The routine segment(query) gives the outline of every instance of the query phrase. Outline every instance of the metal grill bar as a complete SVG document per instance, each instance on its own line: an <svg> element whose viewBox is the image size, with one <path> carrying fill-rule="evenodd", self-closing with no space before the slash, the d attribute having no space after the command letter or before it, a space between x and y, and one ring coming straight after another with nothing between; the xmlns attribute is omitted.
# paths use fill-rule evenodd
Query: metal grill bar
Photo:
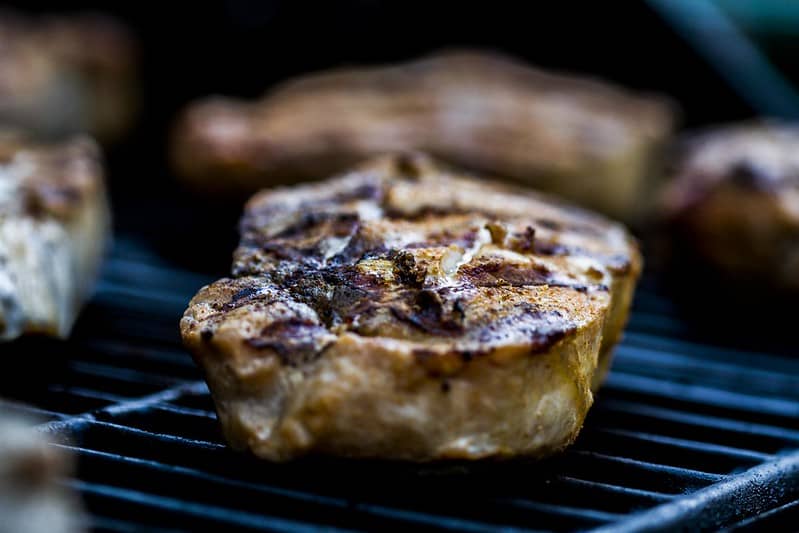
<svg viewBox="0 0 799 533"><path fill-rule="evenodd" d="M610 528L602 528L597 531L631 532L644 531L652 531L654 523L658 530L666 531L689 527L699 529L717 527L719 523L727 523L732 519L758 514L799 496L799 453L793 453L772 462L757 466L741 474L729 477L722 482L693 493L690 498L678 499L631 518Z"/></svg>
<svg viewBox="0 0 799 533"><path fill-rule="evenodd" d="M776 508L743 520L727 529L727 531L743 532L744 531L777 531L786 524L795 524L799 522L799 501L794 501Z"/></svg>
<svg viewBox="0 0 799 533"><path fill-rule="evenodd" d="M40 390L12 389L14 398L34 404L6 403L13 409L35 413L49 420L40 428L80 458L78 476L64 482L84 493L98 529L127 532L139 529L186 530L214 525L248 530L395 529L482 531L570 530L602 527L624 532L683 526L729 527L745 531L798 514L799 454L799 408L799 361L776 355L733 350L682 338L689 328L676 317L674 303L658 293L656 278L645 278L636 301L636 310L612 371L574 448L546 461L479 464L414 465L310 459L287 465L271 465L228 450L223 441L207 388L178 338L176 319L194 292L210 278L170 267L135 242L120 239L96 294L68 344L22 344L14 350L36 350L55 366Z"/></svg>
<svg viewBox="0 0 799 533"><path fill-rule="evenodd" d="M781 427L699 414L687 413L675 410L645 405L622 400L604 399L595 409L608 413L608 418L618 412L628 423L633 422L635 426L640 428L655 427L662 432L668 432L672 427L674 432L683 433L690 431L692 435L700 435L704 440L717 439L721 442L744 442L753 448L778 450L785 446L799 444L799 432Z"/></svg>
<svg viewBox="0 0 799 533"><path fill-rule="evenodd" d="M158 517L166 521L169 513L176 513L180 518L179 523L186 525L185 517L196 518L195 527L208 527L210 523L216 522L221 525L233 525L255 530L269 531L314 532L318 529L307 523L290 521L267 515L259 515L215 506L208 504L153 495L149 492L144 492L75 480L70 480L65 483L89 498L108 501L113 505L121 502L135 509L139 508L147 511L158 510L164 513ZM329 531L344 531L338 528L329 527Z"/></svg>
<svg viewBox="0 0 799 533"><path fill-rule="evenodd" d="M685 403L694 403L701 406L711 406L755 413L760 416L765 415L795 419L799 418L799 402L787 399L756 396L714 388L702 385L670 381L664 381L658 378L636 375L614 370L606 382L606 387L624 391L644 393L651 396L657 396Z"/></svg>

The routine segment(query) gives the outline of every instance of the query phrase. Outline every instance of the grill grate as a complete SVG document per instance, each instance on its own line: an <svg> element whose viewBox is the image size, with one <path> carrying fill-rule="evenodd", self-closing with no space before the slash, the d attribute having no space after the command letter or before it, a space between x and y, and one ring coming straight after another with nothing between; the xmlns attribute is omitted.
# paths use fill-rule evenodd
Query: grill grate
<svg viewBox="0 0 799 533"><path fill-rule="evenodd" d="M694 341L687 325L676 318L673 302L664 297L654 278L644 278L636 300L635 310L612 371L575 446L559 456L540 462L502 462L489 464L429 466L309 459L286 465L272 465L231 452L224 446L208 392L197 369L180 345L176 322L192 294L210 278L175 268L132 239L119 240L96 293L68 343L37 339L14 343L9 348L27 376L0 380L9 408L38 414L58 444L76 452L80 462L76 478L63 481L83 493L96 529L113 531L202 529L214 526L248 530L401 529L477 531L514 530L568 530L604 527L614 531L634 531L685 526L745 530L772 527L799 515L799 434L799 360L776 355L731 350Z"/></svg>

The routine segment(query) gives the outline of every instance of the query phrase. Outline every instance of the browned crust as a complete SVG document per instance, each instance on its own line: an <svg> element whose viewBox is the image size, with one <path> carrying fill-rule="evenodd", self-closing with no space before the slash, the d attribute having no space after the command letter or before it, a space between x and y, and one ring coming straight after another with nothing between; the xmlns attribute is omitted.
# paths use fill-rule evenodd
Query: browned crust
<svg viewBox="0 0 799 533"><path fill-rule="evenodd" d="M597 216L509 186L491 185L450 173L421 156L385 158L366 164L343 178L317 185L263 192L250 200L241 223L242 241L234 256L233 279L220 280L195 296L182 325L184 338L196 347L215 341L215 332L223 323L246 319L246 313L281 314L285 319L251 331L241 339L246 353L274 353L286 364L300 364L320 355L342 332L402 339L420 344L413 354L432 371L454 370L470 360L518 344L515 354L543 352L579 327L589 314L605 314L619 280L636 279L642 264L637 248L624 229ZM441 271L449 254L468 254L480 252L448 274ZM331 238L339 245L331 251Z"/></svg>

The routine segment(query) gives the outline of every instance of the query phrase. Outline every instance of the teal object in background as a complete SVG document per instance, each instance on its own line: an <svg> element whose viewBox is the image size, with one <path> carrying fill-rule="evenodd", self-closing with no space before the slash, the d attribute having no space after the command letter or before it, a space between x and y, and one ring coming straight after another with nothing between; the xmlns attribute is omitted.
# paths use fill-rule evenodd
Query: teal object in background
<svg viewBox="0 0 799 533"><path fill-rule="evenodd" d="M795 0L714 0L714 3L743 29L752 34L767 37L785 37L799 35L799 3Z"/></svg>
<svg viewBox="0 0 799 533"><path fill-rule="evenodd" d="M799 16L799 2L724 0L647 0L651 8L703 57L752 108L757 113L763 116L795 120L799 120L799 93L794 85L773 63L755 38L743 29L743 25L736 18L734 4L741 15L744 5L759 6L758 12L765 11L770 4L792 6L788 11Z"/></svg>

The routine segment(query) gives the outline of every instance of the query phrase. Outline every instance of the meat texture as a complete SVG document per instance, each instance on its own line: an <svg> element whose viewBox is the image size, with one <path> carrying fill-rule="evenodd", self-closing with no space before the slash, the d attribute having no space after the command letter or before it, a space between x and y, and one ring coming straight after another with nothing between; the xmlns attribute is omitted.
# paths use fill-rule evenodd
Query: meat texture
<svg viewBox="0 0 799 533"><path fill-rule="evenodd" d="M747 123L716 128L689 137L675 166L674 177L663 194L665 216L678 239L711 265L731 277L741 280L752 280L794 290L799 289L799 128L793 125L774 123Z"/></svg>
<svg viewBox="0 0 799 533"><path fill-rule="evenodd" d="M58 138L77 133L90 133L102 141L114 141L130 127L137 108L137 52L133 36L115 20L95 14L79 14L67 16L26 16L10 11L2 11L0 15L0 122L25 130L41 138Z"/></svg>
<svg viewBox="0 0 799 533"><path fill-rule="evenodd" d="M659 98L634 94L603 82L543 72L497 54L473 52L449 52L394 66L346 69L314 74L285 83L255 102L215 97L192 104L185 112L173 135L173 157L176 169L191 185L214 191L235 189L254 192L262 187L331 175L368 157L388 152L422 150L452 163L550 191L621 218L635 218L646 201L649 181L656 169L659 149L670 134L673 120L671 107Z"/></svg>
<svg viewBox="0 0 799 533"><path fill-rule="evenodd" d="M264 458L281 461L308 453L421 461L548 454L571 444L580 429L625 323L641 260L637 247L624 228L600 217L529 191L480 181L446 169L423 156L384 156L328 181L260 192L249 201L241 223L242 239L234 257L233 274L199 290L180 323L184 341L204 369L225 434L234 448L247 449Z"/></svg>
<svg viewBox="0 0 799 533"><path fill-rule="evenodd" d="M110 231L110 218L98 148L94 142L84 137L54 145L38 145L25 142L15 134L0 135L0 340L9 340L27 332L64 337L68 335L82 303L91 289Z"/></svg>

